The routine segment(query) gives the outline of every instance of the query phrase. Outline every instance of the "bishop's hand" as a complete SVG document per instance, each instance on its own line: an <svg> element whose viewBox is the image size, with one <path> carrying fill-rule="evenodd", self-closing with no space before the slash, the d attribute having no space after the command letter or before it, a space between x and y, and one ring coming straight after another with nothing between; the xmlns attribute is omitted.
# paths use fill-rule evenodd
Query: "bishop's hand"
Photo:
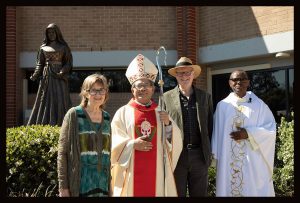
<svg viewBox="0 0 300 203"><path fill-rule="evenodd" d="M144 134L144 136L139 137L134 140L134 149L140 151L150 151L152 148L152 143L145 140L143 140L147 138Z"/></svg>

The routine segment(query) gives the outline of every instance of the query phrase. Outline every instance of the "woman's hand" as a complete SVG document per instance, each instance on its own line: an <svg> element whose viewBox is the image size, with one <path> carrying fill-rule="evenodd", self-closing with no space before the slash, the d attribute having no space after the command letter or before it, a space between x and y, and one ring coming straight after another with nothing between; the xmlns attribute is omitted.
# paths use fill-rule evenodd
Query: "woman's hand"
<svg viewBox="0 0 300 203"><path fill-rule="evenodd" d="M60 189L59 192L59 197L70 197L70 193L69 189Z"/></svg>

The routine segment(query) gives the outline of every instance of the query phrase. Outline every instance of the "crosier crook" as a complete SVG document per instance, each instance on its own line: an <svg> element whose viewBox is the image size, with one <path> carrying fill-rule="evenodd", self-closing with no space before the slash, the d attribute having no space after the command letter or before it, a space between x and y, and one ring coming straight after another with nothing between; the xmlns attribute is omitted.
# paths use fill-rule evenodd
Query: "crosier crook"
<svg viewBox="0 0 300 203"><path fill-rule="evenodd" d="M160 66L158 61L159 55L161 49L164 50L165 55L164 62L165 66L167 66L166 62L167 54L166 50L164 46L160 46L156 53L156 61L159 74L159 79L158 83L160 87L160 91L159 100L160 109L161 111L164 110L164 106L163 91L163 87L164 83L162 77L162 71L161 66ZM165 134L165 127L163 122L161 120L162 138L163 158L163 165L164 169L163 182L164 194L165 192L165 179L166 173L165 169L166 161L165 145L166 141ZM164 196L166 195L165 193Z"/></svg>

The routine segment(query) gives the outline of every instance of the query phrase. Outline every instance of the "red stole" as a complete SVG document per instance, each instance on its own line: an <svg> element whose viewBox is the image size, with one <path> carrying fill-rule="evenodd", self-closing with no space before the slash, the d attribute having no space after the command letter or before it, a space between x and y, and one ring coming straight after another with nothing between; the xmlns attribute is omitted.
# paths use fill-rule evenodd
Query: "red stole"
<svg viewBox="0 0 300 203"><path fill-rule="evenodd" d="M135 129L135 138L142 136L146 134L149 136L149 140L151 141L153 146L151 150L146 152L147 151L141 151L135 150L134 168L133 192L133 196L138 197L156 197L156 173L157 151L157 124L155 110L157 105L153 100L150 107L146 107L138 104L132 99L128 104L134 107Z"/></svg>

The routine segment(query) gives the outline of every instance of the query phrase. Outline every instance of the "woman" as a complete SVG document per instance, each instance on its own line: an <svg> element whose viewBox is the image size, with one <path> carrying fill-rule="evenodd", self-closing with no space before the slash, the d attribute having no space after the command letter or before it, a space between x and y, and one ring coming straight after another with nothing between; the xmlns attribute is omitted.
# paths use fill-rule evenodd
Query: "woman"
<svg viewBox="0 0 300 203"><path fill-rule="evenodd" d="M108 196L110 183L110 158L111 140L110 115L102 109L108 98L108 87L106 78L102 75L98 74L94 74L89 76L85 79L81 88L81 105L73 107L67 112L64 118L60 133L58 153L58 170L59 192L59 197L78 196L86 197L91 196Z"/></svg>
<svg viewBox="0 0 300 203"><path fill-rule="evenodd" d="M71 106L71 101L69 93L68 81L67 76L72 69L72 56L71 51L68 45L65 41L58 26L53 23L46 28L44 40L37 54L36 69L30 79L34 81L41 77L38 90L37 95L30 118L29 117L28 125L37 124L44 124L57 125L61 126L64 115Z"/></svg>

